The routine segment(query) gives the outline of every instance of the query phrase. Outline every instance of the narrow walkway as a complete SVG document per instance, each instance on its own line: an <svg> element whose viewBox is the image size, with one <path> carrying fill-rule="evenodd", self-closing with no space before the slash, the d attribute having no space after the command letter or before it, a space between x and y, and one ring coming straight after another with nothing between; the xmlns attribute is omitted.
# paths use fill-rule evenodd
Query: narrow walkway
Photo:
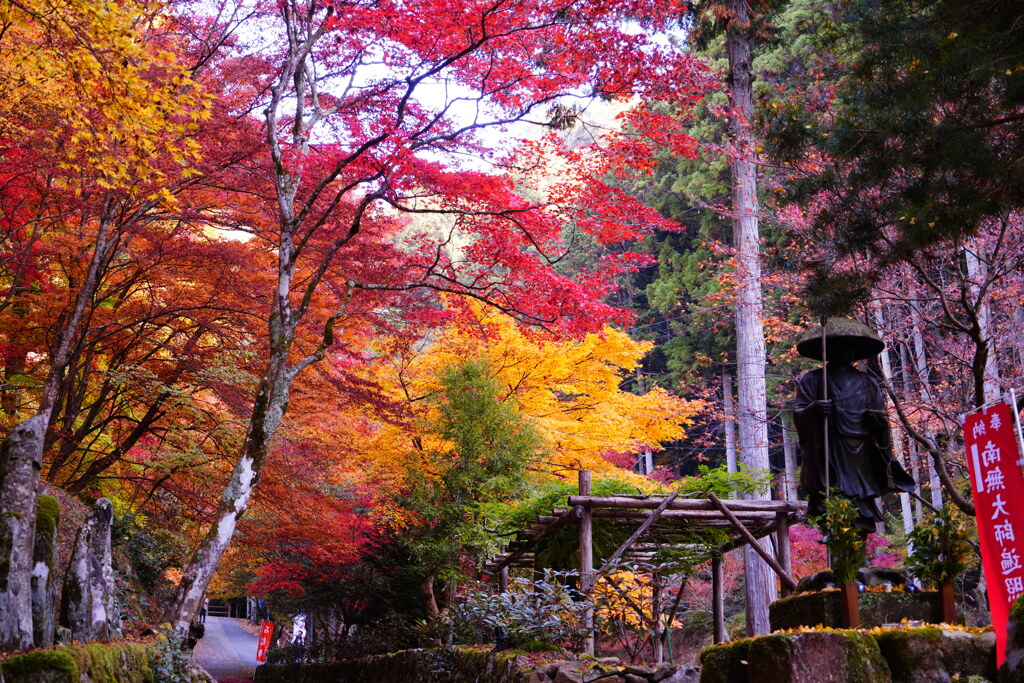
<svg viewBox="0 0 1024 683"><path fill-rule="evenodd" d="M256 654L258 638L248 633L239 626L238 619L211 616L207 618L205 635L195 647L194 656L197 662L221 683L236 680L252 680L256 665Z"/></svg>

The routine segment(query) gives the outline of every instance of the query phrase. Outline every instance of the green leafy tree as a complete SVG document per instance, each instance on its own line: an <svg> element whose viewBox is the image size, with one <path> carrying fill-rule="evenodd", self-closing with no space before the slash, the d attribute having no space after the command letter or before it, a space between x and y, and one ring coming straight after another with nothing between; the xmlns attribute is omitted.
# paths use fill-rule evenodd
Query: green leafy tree
<svg viewBox="0 0 1024 683"><path fill-rule="evenodd" d="M535 456L542 442L535 430L517 411L512 401L504 400L497 383L490 375L485 361L471 361L449 369L442 374L442 391L437 400L437 412L424 427L425 434L436 439L438 445L421 450L422 459L408 475L412 485L396 502L414 515L418 522L401 536L409 546L418 576L423 609L429 615L438 614L439 608L435 588L438 581L455 582L471 557L491 547L493 541L483 528L481 506L488 502L507 499L521 492L525 485L526 464Z"/></svg>

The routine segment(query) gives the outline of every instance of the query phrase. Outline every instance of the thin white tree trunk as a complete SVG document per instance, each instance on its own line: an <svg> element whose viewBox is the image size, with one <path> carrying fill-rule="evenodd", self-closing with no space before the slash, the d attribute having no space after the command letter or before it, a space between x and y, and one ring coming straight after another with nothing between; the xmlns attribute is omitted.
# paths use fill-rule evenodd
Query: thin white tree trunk
<svg viewBox="0 0 1024 683"><path fill-rule="evenodd" d="M780 419L782 434L785 473L784 490L786 500L794 501L798 500L798 484L796 476L796 460L795 445L792 437L793 425L791 412L787 410Z"/></svg>
<svg viewBox="0 0 1024 683"><path fill-rule="evenodd" d="M984 366L983 389L983 397L986 404L997 401L1001 395L1000 373L997 354L991 327L991 309L988 295L982 297L981 286L988 278L988 265L980 245L973 241L964 246L964 250L967 269L969 294L971 300L977 302L977 314L980 339L974 342L986 345L986 361ZM977 592L982 608L987 597L987 578L983 566L980 567Z"/></svg>
<svg viewBox="0 0 1024 683"><path fill-rule="evenodd" d="M912 468L912 475L917 483L915 491L917 496L921 496L920 478L921 474L921 466L920 468L921 456L920 451L915 443L910 443L910 460ZM924 516L923 507L920 498L915 498L914 503L916 523L920 523Z"/></svg>
<svg viewBox="0 0 1024 683"><path fill-rule="evenodd" d="M928 473L928 463L924 461L927 456L922 456L917 442L913 439L908 439L908 458L912 469L911 473L916 485L915 492L918 497L914 499L915 517L916 522L920 523L923 518L923 510L920 498L922 477ZM907 345L901 345L900 352L901 365L903 369L902 374L902 389L904 405L911 406L913 393L911 382L911 378L914 373L911 364L909 350Z"/></svg>
<svg viewBox="0 0 1024 683"><path fill-rule="evenodd" d="M923 406L933 406L932 398L930 389L926 350L922 330L922 321L918 310L911 305L912 335L912 347L914 367L919 384L919 395ZM941 509L943 505L941 482L932 459L926 458L926 465L929 482L932 505ZM929 432L928 439L932 438Z"/></svg>
<svg viewBox="0 0 1024 683"><path fill-rule="evenodd" d="M886 404L891 434L890 438L894 457L899 463L906 465L907 459L904 450L904 443L901 430L894 429L892 425L900 425L899 420L891 401ZM914 519L911 504L910 495L904 492L899 494L904 531L908 536L914 527ZM893 377L889 348L887 344L881 354L880 358L883 377L884 381L891 386ZM887 328L883 308L880 301L874 299L871 303L876 328L881 331ZM908 555L914 554L912 544L908 541Z"/></svg>
<svg viewBox="0 0 1024 683"><path fill-rule="evenodd" d="M725 445L727 469L730 474L738 472L737 461L736 434L736 422L733 389L733 378L731 373L724 372L722 378L723 400L723 410L724 414L723 425L725 437Z"/></svg>
<svg viewBox="0 0 1024 683"><path fill-rule="evenodd" d="M982 341L987 347L986 361L984 367L983 393L985 403L997 401L1001 394L1000 374L991 326L991 308L988 296L981 296L981 284L988 279L988 266L980 246L975 243L969 243L964 248L967 270L969 294L972 301L976 301L978 322Z"/></svg>
<svg viewBox="0 0 1024 683"><path fill-rule="evenodd" d="M639 473L645 476L651 475L654 470L653 457L653 453L649 448L642 451L638 456L636 468ZM645 393L646 389L644 378L639 368L637 368L636 375L638 389L640 394Z"/></svg>
<svg viewBox="0 0 1024 683"><path fill-rule="evenodd" d="M752 472L769 470L765 373L765 345L762 316L761 269L759 246L756 170L754 159L755 147L750 125L753 113L752 72L752 37L747 0L727 0L726 6L729 22L726 38L732 110L730 129L733 144L732 157L732 207L733 237L737 268L737 304L736 317L738 397L737 406L738 437L738 459ZM775 578L768 566L751 547L744 550L747 631L749 635L770 633L768 606L777 596ZM766 488L748 497L766 499L771 495ZM764 539L761 545L771 553L770 540Z"/></svg>

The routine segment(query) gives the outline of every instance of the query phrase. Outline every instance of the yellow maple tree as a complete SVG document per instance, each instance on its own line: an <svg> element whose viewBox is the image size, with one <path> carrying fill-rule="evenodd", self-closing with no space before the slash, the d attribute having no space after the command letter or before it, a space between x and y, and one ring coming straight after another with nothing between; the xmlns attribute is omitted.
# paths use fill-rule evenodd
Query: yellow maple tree
<svg viewBox="0 0 1024 683"><path fill-rule="evenodd" d="M164 5L156 0L124 0L115 3L86 0L21 0L0 3L0 136L8 149L22 147L49 158L70 177L91 176L101 188L131 189L143 182L162 179L167 171L166 160L185 168L197 157L198 146L190 137L201 119L209 118L208 100L191 77L188 66L175 54L172 19Z"/></svg>
<svg viewBox="0 0 1024 683"><path fill-rule="evenodd" d="M474 303L468 307L469 314L425 337L421 343L384 360L378 379L388 385L396 398L406 399L415 416L426 419L432 411L442 369L474 360L484 360L505 394L503 400L515 401L518 411L536 427L544 442L543 452L531 466L541 480L567 476L572 470L587 469L628 479L631 475L604 456L637 453L645 449L659 450L663 443L683 438L695 415L704 407L703 402L682 399L658 387L638 395L621 388L625 377L635 372L651 343L632 340L625 332L609 327L579 339L562 339L541 331L525 330L504 314ZM434 437L417 429L422 422L414 417L407 425L379 425L365 444L365 453L355 477L401 477L401 462L412 454L414 442L422 447Z"/></svg>

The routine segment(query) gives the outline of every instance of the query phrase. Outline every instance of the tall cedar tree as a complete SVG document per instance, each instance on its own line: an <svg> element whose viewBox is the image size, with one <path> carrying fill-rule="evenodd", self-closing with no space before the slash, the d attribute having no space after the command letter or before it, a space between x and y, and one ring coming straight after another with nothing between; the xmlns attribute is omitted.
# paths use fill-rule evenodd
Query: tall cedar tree
<svg viewBox="0 0 1024 683"><path fill-rule="evenodd" d="M751 129L753 113L753 98L751 64L753 56L753 41L748 3L744 0L728 0L725 5L729 20L727 27L726 48L729 64L729 89L732 108L730 130L734 147L732 154L732 199L733 241L736 254L738 277L736 312L736 350L738 397L736 412L738 428L738 460L750 471L769 470L765 369L765 350L758 213L755 141ZM747 633L751 635L771 632L767 607L776 597L775 577L768 566L752 548L744 547ZM755 497L762 498L771 497L766 488Z"/></svg>

